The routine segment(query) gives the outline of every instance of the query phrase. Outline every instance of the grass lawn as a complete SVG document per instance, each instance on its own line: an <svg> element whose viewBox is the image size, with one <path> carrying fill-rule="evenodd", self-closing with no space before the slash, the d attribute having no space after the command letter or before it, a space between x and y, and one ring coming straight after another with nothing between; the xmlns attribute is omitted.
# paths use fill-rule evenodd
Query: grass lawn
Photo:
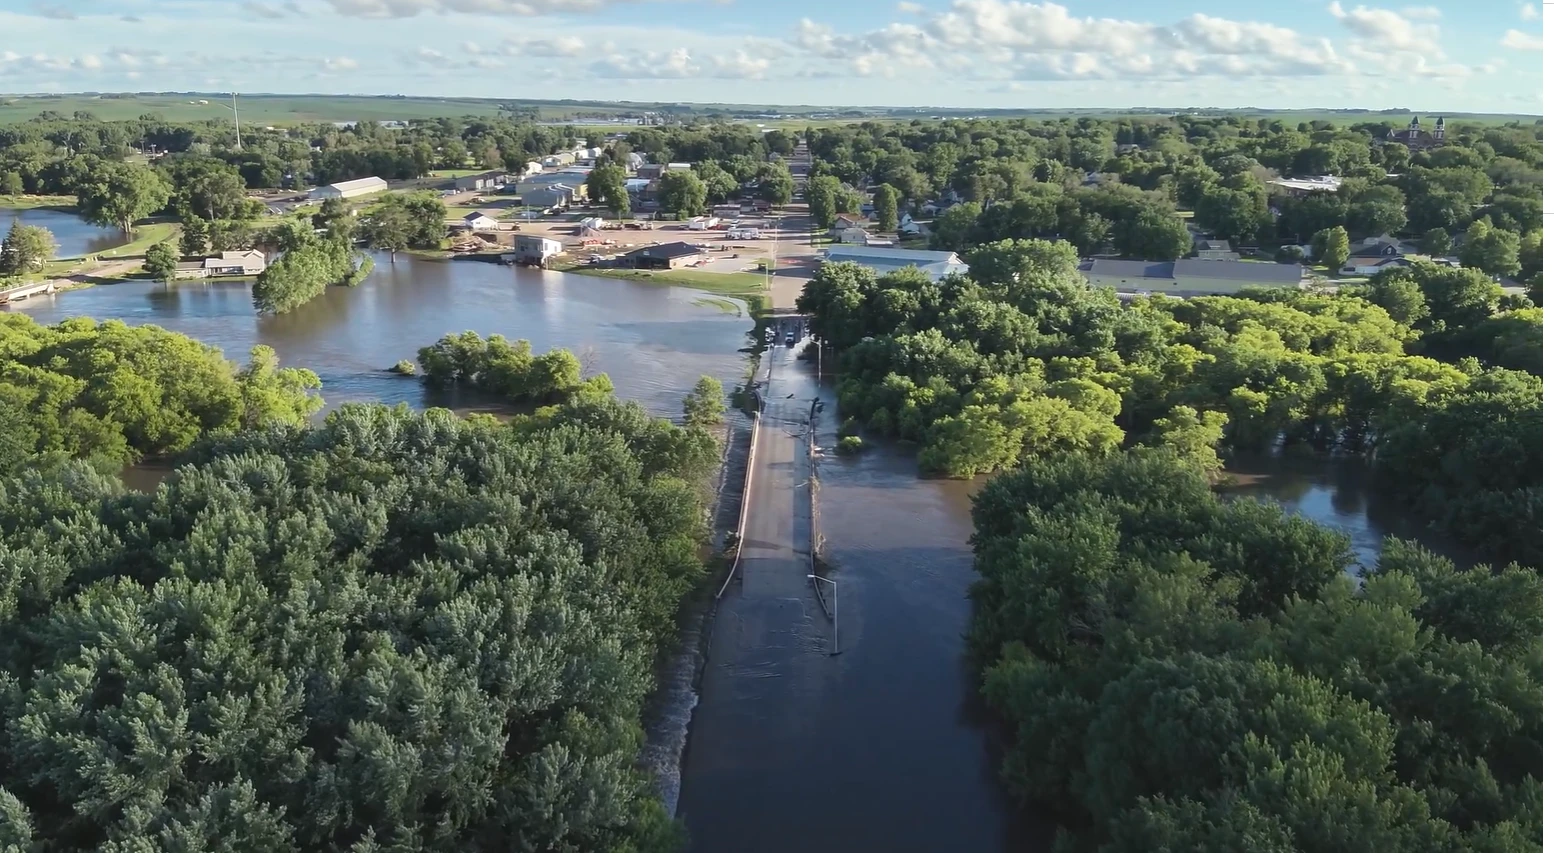
<svg viewBox="0 0 1554 853"><path fill-rule="evenodd" d="M769 308L769 298L766 292L766 275L741 272L724 273L696 270L669 270L655 271L578 267L566 271L586 275L659 284L681 286L739 298L746 302L752 314L758 314Z"/></svg>
<svg viewBox="0 0 1554 853"><path fill-rule="evenodd" d="M431 172L426 179L450 179L484 173L493 170L487 169L442 169Z"/></svg>
<svg viewBox="0 0 1554 853"><path fill-rule="evenodd" d="M103 260L110 260L137 257L141 257L150 246L175 237L181 230L177 223L154 223L134 227L134 239L123 245L98 253L98 257Z"/></svg>
<svg viewBox="0 0 1554 853"><path fill-rule="evenodd" d="M16 210L24 209L55 208L74 211L76 204L75 196L30 195L0 195L0 208Z"/></svg>

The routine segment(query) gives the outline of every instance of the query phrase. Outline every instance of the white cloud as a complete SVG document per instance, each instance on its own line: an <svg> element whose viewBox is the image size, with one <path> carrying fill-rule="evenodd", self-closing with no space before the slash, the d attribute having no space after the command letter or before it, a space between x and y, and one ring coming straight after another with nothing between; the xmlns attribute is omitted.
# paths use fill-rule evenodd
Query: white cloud
<svg viewBox="0 0 1554 853"><path fill-rule="evenodd" d="M285 12L279 7L266 3L251 0L242 4L243 10L258 17L269 19L278 19L285 17Z"/></svg>
<svg viewBox="0 0 1554 853"><path fill-rule="evenodd" d="M101 69L103 65L102 61L96 55L88 54L81 57L77 60L77 63L82 69L93 70Z"/></svg>
<svg viewBox="0 0 1554 853"><path fill-rule="evenodd" d="M1536 21L1539 17L1539 10L1533 3L1525 3L1520 7L1519 14L1521 19L1525 21Z"/></svg>
<svg viewBox="0 0 1554 853"><path fill-rule="evenodd" d="M33 8L41 17L59 20L76 20L77 14L66 6L49 3L35 3Z"/></svg>
<svg viewBox="0 0 1554 853"><path fill-rule="evenodd" d="M1542 51L1542 42L1539 36L1514 29L1508 29L1500 41L1502 46L1512 49L1524 51Z"/></svg>
<svg viewBox="0 0 1554 853"><path fill-rule="evenodd" d="M531 16L546 14L591 11L601 8L613 2L625 2L625 0L325 0L338 13L345 16L369 18L406 18L424 14L464 14L501 16L508 15Z"/></svg>
<svg viewBox="0 0 1554 853"><path fill-rule="evenodd" d="M1415 20L1437 20L1441 18L1441 12L1438 8L1431 6L1413 6L1403 8L1400 13L1405 17Z"/></svg>
<svg viewBox="0 0 1554 853"><path fill-rule="evenodd" d="M700 71L699 67L693 64L688 49L680 48L664 53L649 52L634 54L615 54L594 62L590 67L596 77L631 79L656 79L685 78L694 76Z"/></svg>
<svg viewBox="0 0 1554 853"><path fill-rule="evenodd" d="M357 61L348 57L324 58L322 65L326 71L342 71L353 70L359 67Z"/></svg>
<svg viewBox="0 0 1554 853"><path fill-rule="evenodd" d="M727 55L709 55L698 59L685 47L663 52L648 51L634 52L614 52L590 64L589 68L593 75L600 78L633 80L700 78L737 79L762 79L770 66L770 61L741 50Z"/></svg>
<svg viewBox="0 0 1554 853"><path fill-rule="evenodd" d="M1359 5L1346 11L1337 0L1332 0L1328 7L1329 13L1345 27L1365 41L1365 45L1373 51L1380 49L1389 52L1416 52L1435 57L1443 55L1439 43L1439 27L1420 23L1396 12Z"/></svg>
<svg viewBox="0 0 1554 853"><path fill-rule="evenodd" d="M581 56L589 46L583 39L572 36L561 36L547 39L529 39L525 40L511 39L503 47L503 52L513 56L558 57Z"/></svg>

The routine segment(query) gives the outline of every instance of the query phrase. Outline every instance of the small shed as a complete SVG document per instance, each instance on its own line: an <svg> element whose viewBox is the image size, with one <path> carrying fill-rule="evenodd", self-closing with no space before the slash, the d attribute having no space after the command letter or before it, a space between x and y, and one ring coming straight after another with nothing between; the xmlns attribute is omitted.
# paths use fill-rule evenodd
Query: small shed
<svg viewBox="0 0 1554 853"><path fill-rule="evenodd" d="M700 248L684 242L675 242L644 247L627 253L621 258L625 265L640 269L674 269L690 265L700 258L702 252Z"/></svg>
<svg viewBox="0 0 1554 853"><path fill-rule="evenodd" d="M463 217L461 227L473 231L494 231L500 228L499 221L480 212L472 212Z"/></svg>

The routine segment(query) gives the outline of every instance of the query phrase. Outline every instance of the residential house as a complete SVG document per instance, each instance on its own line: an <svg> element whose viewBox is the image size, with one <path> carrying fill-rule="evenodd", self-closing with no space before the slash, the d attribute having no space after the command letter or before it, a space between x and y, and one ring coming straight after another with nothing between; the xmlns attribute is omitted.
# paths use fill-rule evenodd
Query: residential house
<svg viewBox="0 0 1554 853"><path fill-rule="evenodd" d="M1407 252L1401 241L1386 235L1376 237L1366 238L1360 246L1351 248L1349 256L1340 270L1344 275L1374 275L1387 266L1386 261L1403 259Z"/></svg>
<svg viewBox="0 0 1554 853"><path fill-rule="evenodd" d="M839 237L841 232L847 229L858 228L866 228L868 223L867 219L861 216L852 214L840 213L835 216L831 231L832 235Z"/></svg>
<svg viewBox="0 0 1554 853"><path fill-rule="evenodd" d="M472 212L463 217L460 227L472 231L495 231L500 229L500 223L496 219L479 212Z"/></svg>
<svg viewBox="0 0 1554 853"><path fill-rule="evenodd" d="M626 266L639 269L675 269L691 265L701 257L702 249L684 242L674 242L644 247L628 252L620 257L620 263Z"/></svg>
<svg viewBox="0 0 1554 853"><path fill-rule="evenodd" d="M314 188L308 193L311 200L322 200L334 198L352 198L383 191L387 189L387 183L384 179L374 176L331 184Z"/></svg>
<svg viewBox="0 0 1554 853"><path fill-rule="evenodd" d="M485 191L494 189L506 183L506 173L500 169L454 178L454 188L459 191Z"/></svg>
<svg viewBox="0 0 1554 853"><path fill-rule="evenodd" d="M871 236L867 229L860 226L851 226L853 227L842 228L834 232L835 239L840 243L863 245L867 244Z"/></svg>
<svg viewBox="0 0 1554 853"><path fill-rule="evenodd" d="M1079 270L1093 287L1111 287L1120 292L1144 292L1182 295L1231 294L1250 287L1299 287L1304 273L1299 265L1190 258L1163 262L1110 259L1094 259L1081 263Z"/></svg>
<svg viewBox="0 0 1554 853"><path fill-rule="evenodd" d="M1406 268L1412 265L1412 261L1404 257L1398 256L1393 256L1378 258L1359 258L1351 256L1340 269L1340 274L1347 275L1365 276L1374 275L1391 268Z"/></svg>
<svg viewBox="0 0 1554 853"><path fill-rule="evenodd" d="M543 167L541 163L537 161L527 161L524 165L518 177L520 180L527 177L538 174L543 171Z"/></svg>
<svg viewBox="0 0 1554 853"><path fill-rule="evenodd" d="M642 164L636 170L636 177L642 179L651 180L655 180L660 177L665 170L664 166L657 164Z"/></svg>
<svg viewBox="0 0 1554 853"><path fill-rule="evenodd" d="M537 235L517 234L514 239L514 252L516 263L530 265L542 265L550 258L562 252L562 245L558 241Z"/></svg>
<svg viewBox="0 0 1554 853"><path fill-rule="evenodd" d="M546 209L557 208L565 209L580 201L573 187L557 184L522 187L516 191L520 202L525 207L542 208Z"/></svg>
<svg viewBox="0 0 1554 853"><path fill-rule="evenodd" d="M642 168L646 161L645 156L638 152L628 153L625 165L628 170L633 172Z"/></svg>
<svg viewBox="0 0 1554 853"><path fill-rule="evenodd" d="M922 227L912 218L910 214L902 213L899 218L897 231L905 234L914 235L922 233Z"/></svg>
<svg viewBox="0 0 1554 853"><path fill-rule="evenodd" d="M904 269L918 269L925 273L931 280L938 281L951 274L967 272L968 267L955 252L930 251L862 246L833 246L823 250L824 261L836 263L856 263L882 275Z"/></svg>
<svg viewBox="0 0 1554 853"><path fill-rule="evenodd" d="M1240 259L1239 253L1232 249L1229 241L1219 240L1201 239L1195 242L1195 257L1202 260L1219 260L1236 261Z"/></svg>

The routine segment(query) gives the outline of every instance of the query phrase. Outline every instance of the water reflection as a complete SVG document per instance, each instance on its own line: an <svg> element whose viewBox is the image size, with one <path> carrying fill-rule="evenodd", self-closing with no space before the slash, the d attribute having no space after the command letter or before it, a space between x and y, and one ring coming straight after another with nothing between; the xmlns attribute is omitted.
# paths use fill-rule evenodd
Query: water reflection
<svg viewBox="0 0 1554 853"><path fill-rule="evenodd" d="M56 258L75 258L108 250L126 242L121 232L114 228L104 228L87 223L75 213L47 208L23 209L0 208L0 231L8 231L12 222L18 220L23 224L47 228L53 235L58 245Z"/></svg>
<svg viewBox="0 0 1554 853"><path fill-rule="evenodd" d="M406 402L416 407L431 404L421 383L387 372L399 359L415 359L417 350L445 334L468 330L530 340L536 352L562 346L577 352L589 371L609 373L620 394L664 415L678 414L683 396L703 372L731 384L742 377L745 360L737 350L747 342L749 317L695 302L705 295L693 290L471 262L434 262L401 255L394 263L379 255L372 273L356 288L332 288L299 310L285 315L259 317L253 309L249 282L179 283L123 282L26 300L11 307L50 324L75 315L156 324L220 347L231 359L241 361L257 343L273 347L284 365L309 367L323 378L325 398L332 407L348 401Z"/></svg>

